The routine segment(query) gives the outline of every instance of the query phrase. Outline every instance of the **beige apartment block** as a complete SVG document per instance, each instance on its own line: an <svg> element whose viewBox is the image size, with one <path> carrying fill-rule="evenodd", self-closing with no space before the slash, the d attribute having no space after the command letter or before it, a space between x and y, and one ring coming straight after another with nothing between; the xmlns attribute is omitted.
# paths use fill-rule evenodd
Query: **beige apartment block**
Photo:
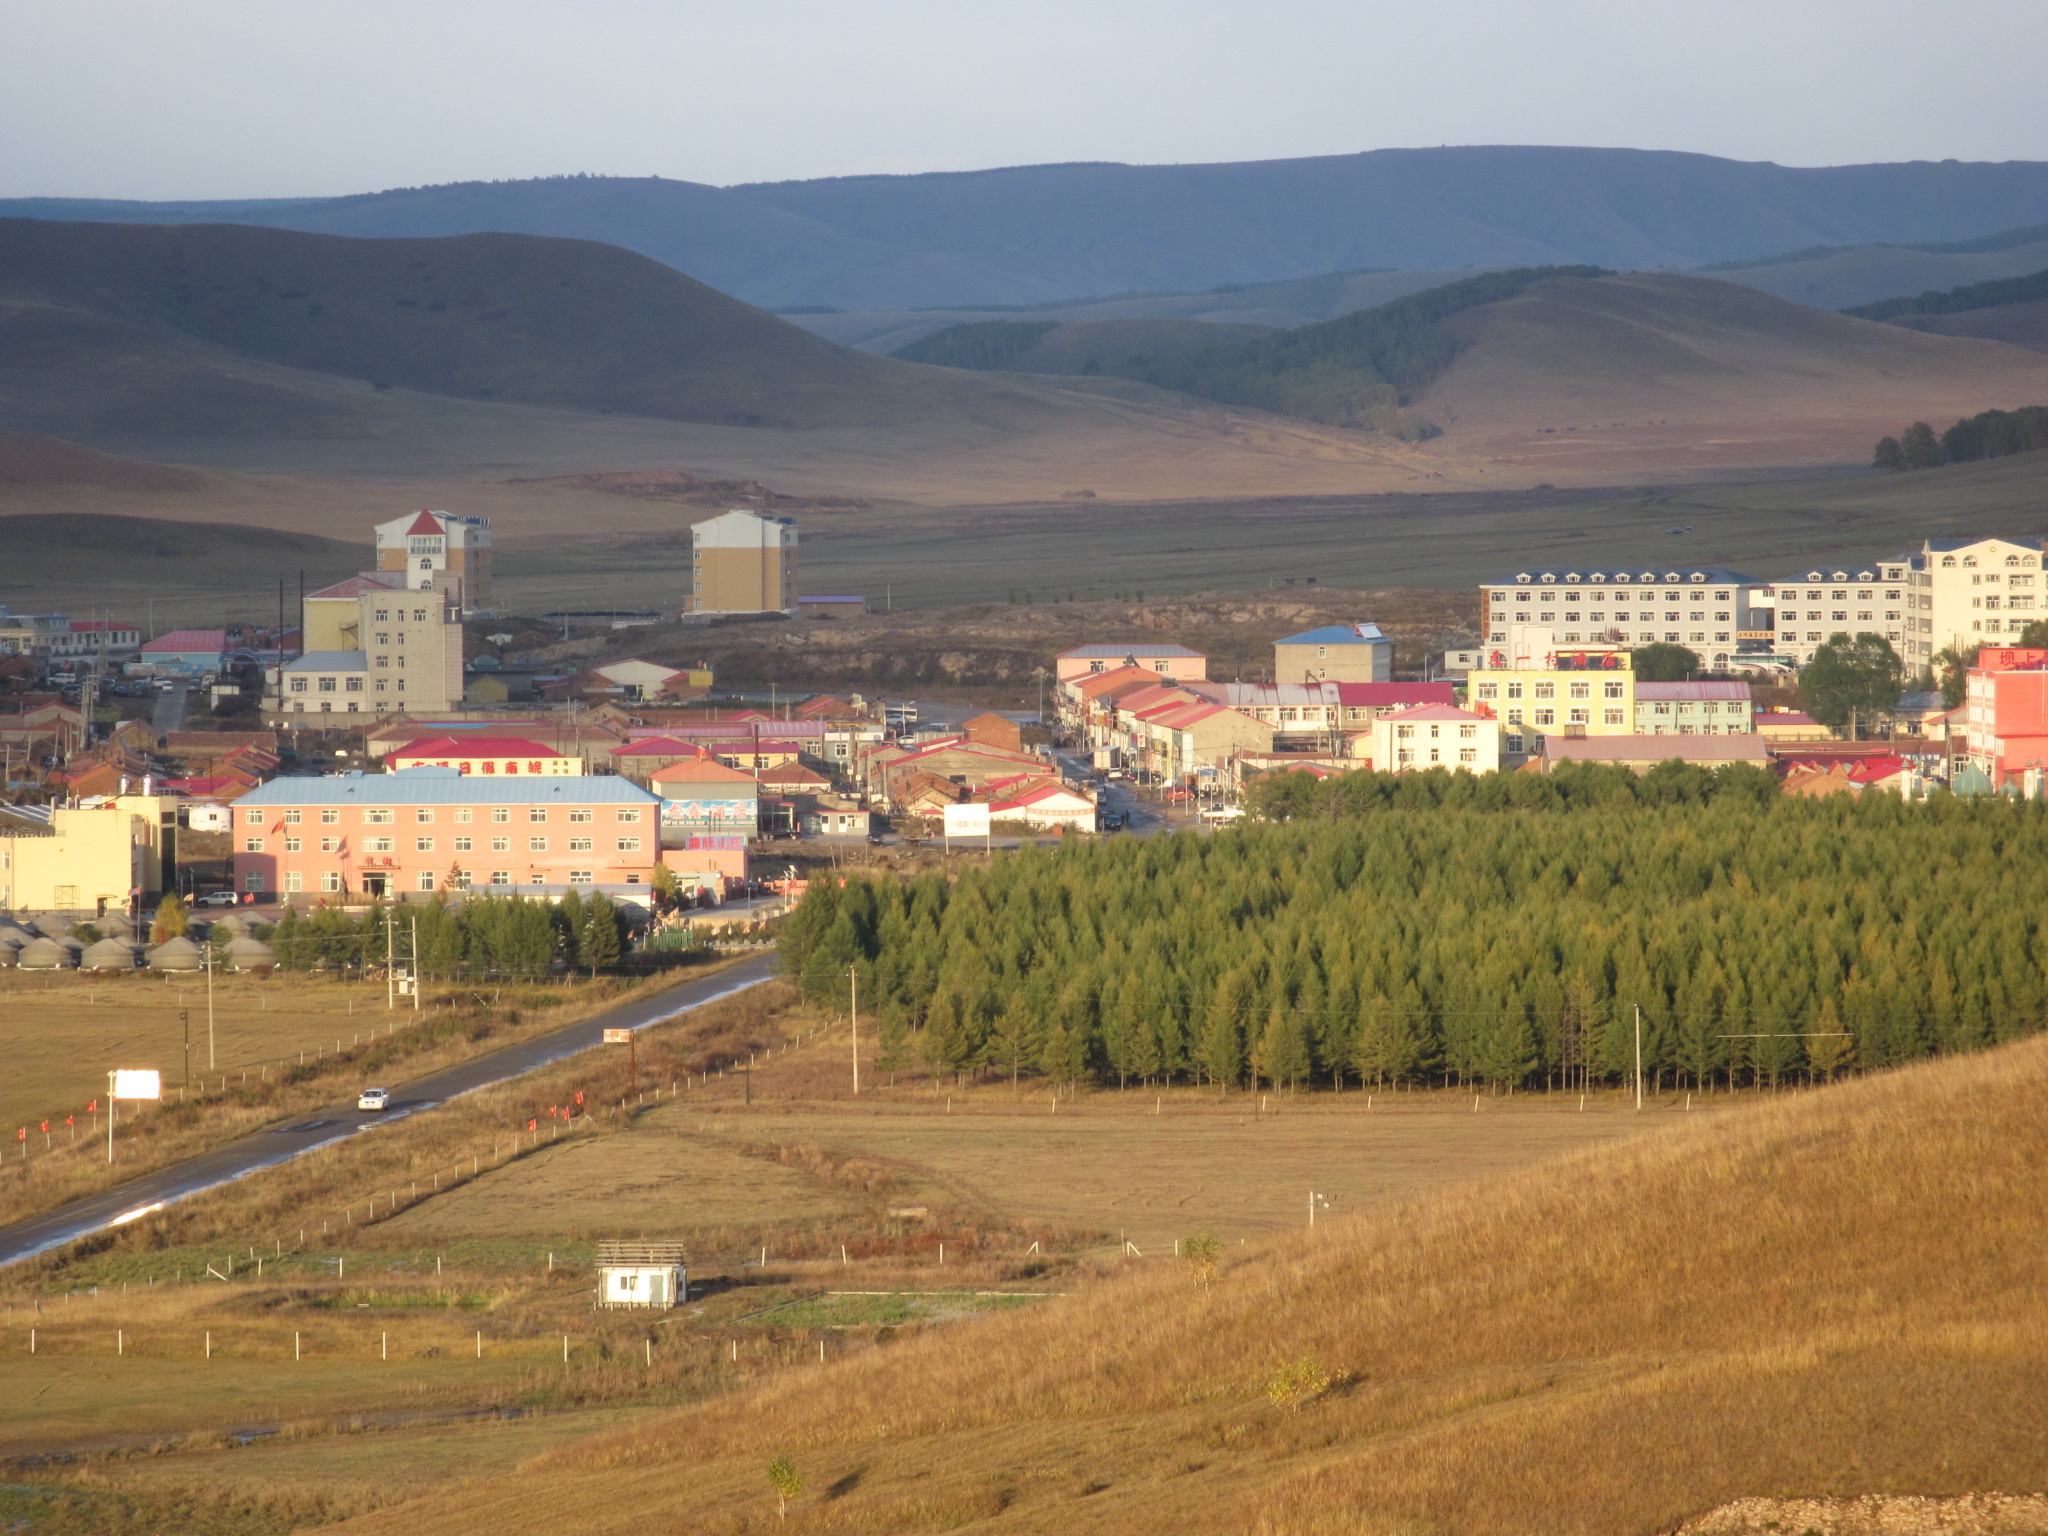
<svg viewBox="0 0 2048 1536"><path fill-rule="evenodd" d="M313 724L306 716L325 714L383 714L399 711L446 711L456 707L463 695L463 633L460 607L444 576L431 576L432 586L417 591L403 586L400 572L368 572L306 597L305 652L271 672L262 707L282 724Z"/></svg>
<svg viewBox="0 0 2048 1536"><path fill-rule="evenodd" d="M448 592L464 613L490 608L492 601L492 540L490 519L457 515L442 511L422 511L376 525L374 532L378 571L404 574L404 585L415 590L436 589Z"/></svg>
<svg viewBox="0 0 2048 1536"><path fill-rule="evenodd" d="M1928 663L1944 648L2007 643L2045 613L2042 585L2045 541L2038 536L2010 538L1929 539L1912 559L1906 587L1908 634L1900 649L1902 658L1916 665Z"/></svg>
<svg viewBox="0 0 2048 1536"><path fill-rule="evenodd" d="M1489 714L1502 722L1499 762L1505 767L1517 766L1540 752L1542 736L1582 738L1632 734L1636 710L1635 681L1629 653L1618 651L1560 658L1565 664L1554 668L1489 670L1472 674L1468 687L1473 712Z"/></svg>
<svg viewBox="0 0 2048 1536"><path fill-rule="evenodd" d="M693 561L691 590L682 603L683 613L793 612L797 605L798 532L794 519L762 516L738 508L692 526Z"/></svg>
<svg viewBox="0 0 2048 1536"><path fill-rule="evenodd" d="M150 907L164 888L163 873L171 861L177 806L176 796L120 795L93 806L51 809L47 823L0 811L0 910L87 912L130 911L132 903Z"/></svg>

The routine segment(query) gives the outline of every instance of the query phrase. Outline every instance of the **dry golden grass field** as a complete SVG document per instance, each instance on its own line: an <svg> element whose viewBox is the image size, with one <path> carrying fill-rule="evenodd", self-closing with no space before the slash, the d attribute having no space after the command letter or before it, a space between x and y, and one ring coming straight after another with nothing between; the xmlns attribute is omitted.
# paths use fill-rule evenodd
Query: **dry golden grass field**
<svg viewBox="0 0 2048 1536"><path fill-rule="evenodd" d="M191 1034L190 1076L195 1083L209 1072L207 982L201 974L94 976L83 973L6 973L0 979L0 1008L7 1018L7 1075L0 1082L0 1123L11 1141L15 1127L62 1116L75 1110L83 1127L87 1101L106 1097L106 1071L115 1067L160 1070L167 1090L185 1082L187 1023ZM213 1077L257 1072L262 1065L352 1046L359 1036L414 1022L410 1007L387 1012L384 984L302 976L262 978L221 974L213 981Z"/></svg>
<svg viewBox="0 0 2048 1536"><path fill-rule="evenodd" d="M233 1536L322 1528L428 1536L524 1527L543 1508L587 1532L781 1529L763 1468L786 1455L804 1483L786 1521L791 1532L971 1530L1441 1533L1660 1533L1739 1497L2033 1491L2048 1481L2048 1246L2037 1193L2048 1164L2048 1041L1776 1099L1667 1100L1640 1115L1616 1099L1428 1095L1221 1101L1199 1093L1050 1095L865 1073L854 1105L846 1026L808 1013L771 985L648 1033L636 1092L613 1056L582 1057L167 1211L102 1246L18 1268L6 1295L10 1392L0 1395L0 1453L84 1451L66 1466L16 1464L0 1510L31 1532L170 1529ZM663 1319L588 1309L590 1239L644 1233L685 1237L697 1294ZM1206 1228L1224 1239L1215 1280L1204 1288L1171 1245ZM588 1106L556 1139L519 1132L580 1090ZM297 1240L300 1224L353 1200L354 1225ZM446 1423L478 1409L547 1413L509 1423ZM1309 1187L1332 1200L1313 1234L1304 1230ZM22 1325L39 1305L39 1354L26 1358ZM191 1279L235 1253L234 1279ZM243 1448L223 1432L286 1427Z"/></svg>
<svg viewBox="0 0 2048 1536"><path fill-rule="evenodd" d="M1525 1533L1655 1533L1744 1495L2037 1491L2048 1479L2048 1254L2038 1193L2048 1162L2048 1042L2035 1042L1704 1117L1669 1117L1663 1130L1227 1252L1213 1285L1199 1289L1182 1267L1151 1264L1031 1310L771 1378L718 1400L582 1442L499 1481L355 1519L340 1530L434 1536L507 1525L539 1499L578 1509L580 1531L745 1531L776 1523L764 1466L787 1456L804 1481L786 1526L793 1532L969 1530Z"/></svg>

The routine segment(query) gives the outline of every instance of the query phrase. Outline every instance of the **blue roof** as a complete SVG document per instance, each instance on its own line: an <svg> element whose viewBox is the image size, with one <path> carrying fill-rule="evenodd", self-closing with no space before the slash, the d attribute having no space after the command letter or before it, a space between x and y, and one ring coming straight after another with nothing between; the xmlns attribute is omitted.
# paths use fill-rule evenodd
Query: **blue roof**
<svg viewBox="0 0 2048 1536"><path fill-rule="evenodd" d="M1276 645L1386 644L1391 643L1374 624L1364 623L1356 626L1336 625L1322 627L1276 641Z"/></svg>
<svg viewBox="0 0 2048 1536"><path fill-rule="evenodd" d="M1490 586L1508 586L1541 582L1548 576L1558 581L1649 583L1684 583L1697 579L1718 584L1755 583L1757 579L1728 568L1710 565L1678 564L1637 565L1617 563L1598 567L1533 567L1482 584Z"/></svg>
<svg viewBox="0 0 2048 1536"><path fill-rule="evenodd" d="M241 797L235 805L295 807L310 806L407 806L541 804L660 804L660 797L616 775L482 777L462 774L453 768L421 767L384 774L349 773L312 778L278 777Z"/></svg>
<svg viewBox="0 0 2048 1536"><path fill-rule="evenodd" d="M283 671L329 672L366 671L368 666L366 653L359 651L309 651L284 665Z"/></svg>

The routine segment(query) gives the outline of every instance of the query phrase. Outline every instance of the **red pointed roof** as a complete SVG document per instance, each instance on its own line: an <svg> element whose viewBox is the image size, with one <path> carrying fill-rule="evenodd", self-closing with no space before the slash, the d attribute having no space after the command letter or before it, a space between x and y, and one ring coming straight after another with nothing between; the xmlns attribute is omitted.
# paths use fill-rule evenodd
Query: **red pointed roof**
<svg viewBox="0 0 2048 1536"><path fill-rule="evenodd" d="M418 535L435 536L443 533L442 527L434 518L431 512L422 510L413 524L407 528L407 537Z"/></svg>

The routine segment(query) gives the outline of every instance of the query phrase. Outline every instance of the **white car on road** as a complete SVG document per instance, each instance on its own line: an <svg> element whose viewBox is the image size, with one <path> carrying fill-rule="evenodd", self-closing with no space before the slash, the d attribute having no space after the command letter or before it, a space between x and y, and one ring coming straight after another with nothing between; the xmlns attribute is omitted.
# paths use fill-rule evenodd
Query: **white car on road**
<svg viewBox="0 0 2048 1536"><path fill-rule="evenodd" d="M371 1087L363 1089L357 1100L357 1109L364 1111L383 1111L389 1108L390 1096L389 1091L381 1087Z"/></svg>

